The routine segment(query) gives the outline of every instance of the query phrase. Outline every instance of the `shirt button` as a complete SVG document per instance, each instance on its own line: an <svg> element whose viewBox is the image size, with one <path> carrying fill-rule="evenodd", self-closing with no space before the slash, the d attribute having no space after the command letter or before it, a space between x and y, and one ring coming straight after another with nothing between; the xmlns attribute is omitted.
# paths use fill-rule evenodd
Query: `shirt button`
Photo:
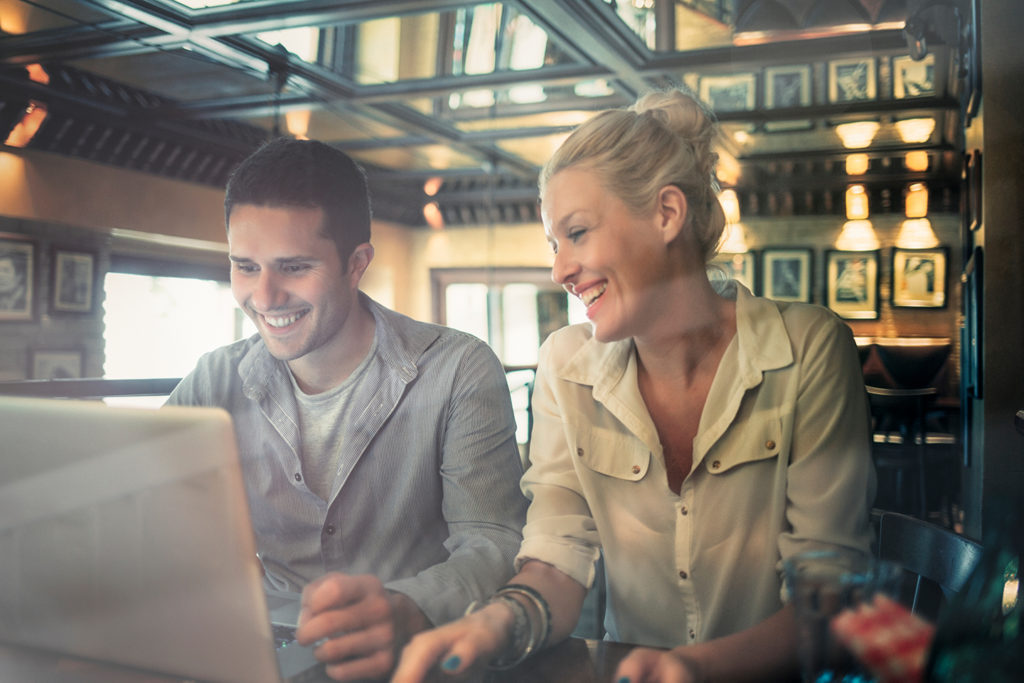
<svg viewBox="0 0 1024 683"><path fill-rule="evenodd" d="M632 472L635 474L639 474L642 468L638 465L634 465L632 468Z"/></svg>
<svg viewBox="0 0 1024 683"><path fill-rule="evenodd" d="M582 457L584 456L584 449L580 447L579 446L576 450L576 452L577 456Z"/></svg>
<svg viewBox="0 0 1024 683"><path fill-rule="evenodd" d="M688 508L685 505L681 506L680 511L681 515L686 516L688 513Z"/></svg>
<svg viewBox="0 0 1024 683"><path fill-rule="evenodd" d="M301 474L297 472L294 475L294 477L295 481L300 482L301 482L302 478Z"/></svg>
<svg viewBox="0 0 1024 683"><path fill-rule="evenodd" d="M680 570L679 573L680 578L684 580L688 578L688 573L684 570Z"/></svg>
<svg viewBox="0 0 1024 683"><path fill-rule="evenodd" d="M328 524L325 529L326 534L329 535L334 535L336 529L334 525L332 524Z"/></svg>
<svg viewBox="0 0 1024 683"><path fill-rule="evenodd" d="M773 440L767 440L765 444L766 449L773 450L776 446L776 442Z"/></svg>
<svg viewBox="0 0 1024 683"><path fill-rule="evenodd" d="M717 460L712 462L711 467L716 470L720 468L721 466L721 462Z"/></svg>

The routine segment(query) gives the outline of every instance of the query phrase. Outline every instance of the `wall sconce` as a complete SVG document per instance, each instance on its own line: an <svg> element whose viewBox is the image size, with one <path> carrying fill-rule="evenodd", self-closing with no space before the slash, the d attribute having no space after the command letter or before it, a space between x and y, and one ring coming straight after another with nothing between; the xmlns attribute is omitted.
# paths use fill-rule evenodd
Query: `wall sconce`
<svg viewBox="0 0 1024 683"><path fill-rule="evenodd" d="M848 251L868 251L878 249L880 245L872 224L868 219L869 213L868 196L864 185L850 185L846 192L846 210L847 220L836 242L837 249Z"/></svg>
<svg viewBox="0 0 1024 683"><path fill-rule="evenodd" d="M915 118L895 121L895 125L898 134L903 142L910 144L927 142L931 136L936 124L935 119L931 118Z"/></svg>
<svg viewBox="0 0 1024 683"><path fill-rule="evenodd" d="M927 152L920 150L914 150L906 153L904 162L907 169L911 171L920 172L928 171L929 159Z"/></svg>
<svg viewBox="0 0 1024 683"><path fill-rule="evenodd" d="M745 232L740 222L740 214L738 198L733 189L725 189L719 195L719 200L722 206L726 222L718 252L735 254L740 253L747 253L749 249L746 241Z"/></svg>
<svg viewBox="0 0 1024 683"><path fill-rule="evenodd" d="M869 251L878 249L880 244L872 224L869 220L850 220L845 223L836 243L836 248L845 251Z"/></svg>
<svg viewBox="0 0 1024 683"><path fill-rule="evenodd" d="M863 153L857 153L846 156L845 167L847 175L861 175L867 172L869 165L869 158L867 154Z"/></svg>
<svg viewBox="0 0 1024 683"><path fill-rule="evenodd" d="M928 203L928 193L927 186L923 183L913 183L908 188L905 201L905 213L907 218L901 225L896 241L896 246L900 248L913 249L932 248L938 246L939 241L927 217Z"/></svg>
<svg viewBox="0 0 1024 683"><path fill-rule="evenodd" d="M869 215L869 204L867 192L864 185L849 185L845 195L846 203L846 215L848 220L858 220L867 219Z"/></svg>
<svg viewBox="0 0 1024 683"><path fill-rule="evenodd" d="M722 206L725 218L727 224L735 224L740 222L740 213L738 197L734 189L725 189L719 195L719 200Z"/></svg>
<svg viewBox="0 0 1024 683"><path fill-rule="evenodd" d="M928 193L927 186L923 183L912 183L908 188L905 200L905 214L907 218L923 218L927 216L928 210Z"/></svg>
<svg viewBox="0 0 1024 683"><path fill-rule="evenodd" d="M835 132L839 137L844 147L850 149L860 149L868 147L873 140L879 129L880 125L878 122L866 121L860 122L846 123L835 126Z"/></svg>

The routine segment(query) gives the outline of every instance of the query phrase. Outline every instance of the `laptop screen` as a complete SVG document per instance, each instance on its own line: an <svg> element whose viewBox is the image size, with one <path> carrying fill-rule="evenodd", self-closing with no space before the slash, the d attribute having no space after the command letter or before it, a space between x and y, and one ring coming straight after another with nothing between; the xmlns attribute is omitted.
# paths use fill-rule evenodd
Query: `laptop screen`
<svg viewBox="0 0 1024 683"><path fill-rule="evenodd" d="M0 397L0 640L204 680L279 681L231 419L220 409L172 407L158 409L116 408L98 402Z"/></svg>

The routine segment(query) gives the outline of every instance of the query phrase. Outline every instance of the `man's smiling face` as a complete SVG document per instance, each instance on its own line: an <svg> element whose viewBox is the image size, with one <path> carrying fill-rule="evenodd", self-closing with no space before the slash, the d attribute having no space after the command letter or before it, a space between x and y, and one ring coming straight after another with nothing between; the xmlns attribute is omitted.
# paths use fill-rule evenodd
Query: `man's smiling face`
<svg viewBox="0 0 1024 683"><path fill-rule="evenodd" d="M254 322L270 353L282 361L327 361L344 341L344 331L358 302L357 293L358 276L354 283L338 254L335 243L325 235L323 228L324 212L318 208L263 206L243 204L232 209L228 227L228 238L232 292L238 304Z"/></svg>

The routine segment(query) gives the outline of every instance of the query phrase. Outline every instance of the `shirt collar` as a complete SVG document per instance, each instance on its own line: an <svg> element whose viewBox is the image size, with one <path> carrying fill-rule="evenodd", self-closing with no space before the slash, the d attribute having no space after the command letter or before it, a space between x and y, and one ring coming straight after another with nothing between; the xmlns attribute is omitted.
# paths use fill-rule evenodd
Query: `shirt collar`
<svg viewBox="0 0 1024 683"><path fill-rule="evenodd" d="M734 283L734 287L725 288L723 295L736 298L737 338L740 375L759 379L763 372L784 367L792 363L794 358L779 307L786 305L752 295L742 284ZM594 387L595 397L617 384L634 362L634 346L631 339L605 343L595 340L588 329L588 337L575 354L560 368L554 369L560 379Z"/></svg>

